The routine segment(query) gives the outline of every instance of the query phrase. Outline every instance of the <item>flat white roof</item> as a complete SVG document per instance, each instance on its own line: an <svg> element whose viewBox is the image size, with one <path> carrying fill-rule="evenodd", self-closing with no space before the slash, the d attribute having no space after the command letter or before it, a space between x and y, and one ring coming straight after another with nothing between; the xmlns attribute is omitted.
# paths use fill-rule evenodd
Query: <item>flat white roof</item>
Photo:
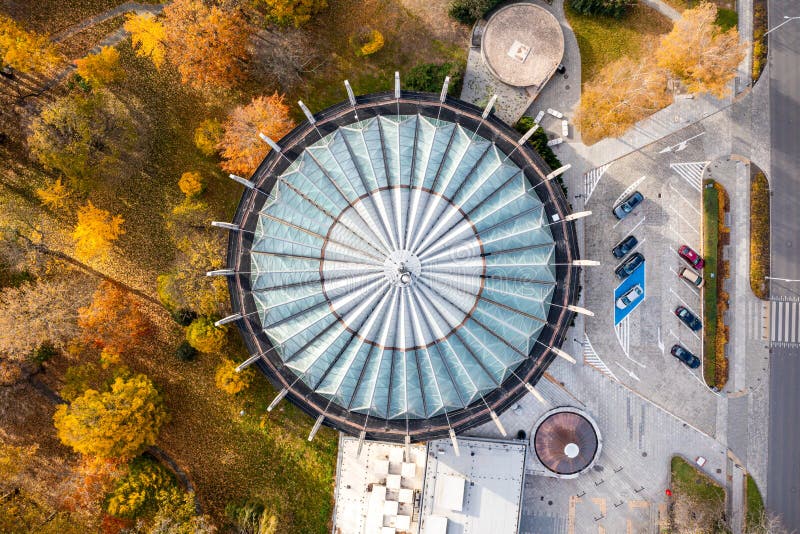
<svg viewBox="0 0 800 534"><path fill-rule="evenodd" d="M498 441L458 437L460 456L456 456L449 439L429 442L423 496L421 506L421 533L426 534L444 534L448 531L463 534L518 534L520 509L524 478L524 468L527 446L526 442L510 441ZM462 496L459 500L456 489L460 479ZM460 507L452 506L455 499L460 501Z"/></svg>
<svg viewBox="0 0 800 534"><path fill-rule="evenodd" d="M358 439L340 434L335 494L333 534L376 534L386 532L409 532L416 534L420 525L402 517L413 517L413 493L421 493L426 461L426 449L424 445L416 444L410 446L411 458L404 458L405 445L364 440L360 457L357 453ZM413 476L408 476L412 472L409 466L405 466L405 475L403 475L404 462L414 464ZM400 488L387 487L389 481Z"/></svg>

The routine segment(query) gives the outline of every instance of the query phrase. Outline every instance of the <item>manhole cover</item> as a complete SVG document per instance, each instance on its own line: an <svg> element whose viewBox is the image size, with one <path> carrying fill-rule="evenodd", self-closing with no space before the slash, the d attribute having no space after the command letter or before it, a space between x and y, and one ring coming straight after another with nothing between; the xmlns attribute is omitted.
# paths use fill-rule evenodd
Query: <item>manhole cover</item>
<svg viewBox="0 0 800 534"><path fill-rule="evenodd" d="M570 85L568 84L566 85L565 86L565 90L569 90L570 89Z"/></svg>

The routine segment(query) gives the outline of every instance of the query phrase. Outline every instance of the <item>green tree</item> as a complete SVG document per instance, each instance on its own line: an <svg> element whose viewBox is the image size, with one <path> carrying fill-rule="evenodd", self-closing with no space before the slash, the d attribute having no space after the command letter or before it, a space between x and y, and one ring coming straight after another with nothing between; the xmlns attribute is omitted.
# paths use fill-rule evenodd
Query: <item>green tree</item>
<svg viewBox="0 0 800 534"><path fill-rule="evenodd" d="M627 13L628 9L636 4L638 0L570 0L570 6L576 11L585 15L599 15L610 16L616 18L621 18Z"/></svg>
<svg viewBox="0 0 800 534"><path fill-rule="evenodd" d="M479 19L483 17L487 12L499 4L503 0L451 0L448 10L449 15L454 19L464 24L472 25Z"/></svg>
<svg viewBox="0 0 800 534"><path fill-rule="evenodd" d="M402 80L406 89L414 91L438 93L440 92L446 76L450 76L450 82L448 88L448 94L452 96L456 96L460 93L463 75L463 66L459 64L450 62L441 64L427 63L417 65L408 71L402 74Z"/></svg>
<svg viewBox="0 0 800 534"><path fill-rule="evenodd" d="M129 459L138 455L148 446L154 444L161 426L169 419L161 397L153 383L144 375L138 374L127 378L117 377L108 391L100 392L90 388L70 403L59 405L54 415L54 423L61 441L79 453L107 458Z"/></svg>
<svg viewBox="0 0 800 534"><path fill-rule="evenodd" d="M128 110L112 93L104 90L96 90L89 94L74 92L58 99L46 106L32 123L27 141L32 155L46 168L62 172L76 187L84 189L95 179L116 176L119 170L121 152L133 142L133 129Z"/></svg>

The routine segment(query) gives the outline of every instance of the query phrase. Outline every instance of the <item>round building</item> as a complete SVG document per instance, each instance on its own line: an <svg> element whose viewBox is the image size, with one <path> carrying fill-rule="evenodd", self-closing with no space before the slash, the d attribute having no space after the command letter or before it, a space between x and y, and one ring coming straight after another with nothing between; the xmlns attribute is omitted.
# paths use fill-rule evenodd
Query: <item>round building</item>
<svg viewBox="0 0 800 534"><path fill-rule="evenodd" d="M260 165L241 198L230 233L227 260L232 307L253 361L283 395L320 422L350 434L391 441L417 441L446 436L485 422L517 400L538 380L560 346L573 313L567 308L576 298L578 269L572 264L578 257L574 226L563 219L570 213L559 184L545 178L550 170L526 143L518 146L519 134L491 115L483 119L481 109L449 97L442 104L437 95L403 92L398 100L393 93L372 94L328 108L283 137Z"/></svg>
<svg viewBox="0 0 800 534"><path fill-rule="evenodd" d="M561 478L573 478L590 469L594 464L601 450L601 440L599 431L596 424L588 415L579 410L571 408L559 408L550 411L543 416L537 424L532 441L533 447L537 457L543 466L554 476Z"/></svg>

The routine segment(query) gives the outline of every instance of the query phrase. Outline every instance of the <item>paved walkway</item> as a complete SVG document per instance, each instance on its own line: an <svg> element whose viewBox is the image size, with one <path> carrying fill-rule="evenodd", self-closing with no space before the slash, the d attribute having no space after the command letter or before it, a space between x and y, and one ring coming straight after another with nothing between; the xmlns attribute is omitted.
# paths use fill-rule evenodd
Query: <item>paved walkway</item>
<svg viewBox="0 0 800 534"><path fill-rule="evenodd" d="M156 14L161 12L164 6L163 4L145 4L137 2L129 1L75 24L51 36L51 40L57 44L85 30L105 21L129 12L134 12L139 13L148 12Z"/></svg>

